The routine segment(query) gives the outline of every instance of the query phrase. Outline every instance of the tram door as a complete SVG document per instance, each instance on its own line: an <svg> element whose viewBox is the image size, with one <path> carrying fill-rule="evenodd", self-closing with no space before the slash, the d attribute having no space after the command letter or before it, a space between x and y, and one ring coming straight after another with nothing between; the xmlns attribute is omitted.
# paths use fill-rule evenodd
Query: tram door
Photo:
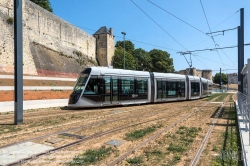
<svg viewBox="0 0 250 166"><path fill-rule="evenodd" d="M119 103L118 92L118 77L112 77L112 82L111 86L112 86L111 90L112 96L111 101L112 99L112 104L116 104Z"/></svg>
<svg viewBox="0 0 250 166"><path fill-rule="evenodd" d="M103 104L106 105L114 104L118 104L119 101L118 96L118 77L112 77L112 80L111 77L107 76L105 76L104 78L103 76L104 85L103 100Z"/></svg>

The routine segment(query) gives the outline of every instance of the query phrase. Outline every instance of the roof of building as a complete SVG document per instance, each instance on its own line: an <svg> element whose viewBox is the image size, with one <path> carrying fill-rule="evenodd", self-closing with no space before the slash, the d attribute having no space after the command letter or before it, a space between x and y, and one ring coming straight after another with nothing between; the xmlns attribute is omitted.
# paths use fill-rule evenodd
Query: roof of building
<svg viewBox="0 0 250 166"><path fill-rule="evenodd" d="M102 27L97 31L93 34L95 35L104 34L110 34L110 31L106 28L108 27L104 26Z"/></svg>

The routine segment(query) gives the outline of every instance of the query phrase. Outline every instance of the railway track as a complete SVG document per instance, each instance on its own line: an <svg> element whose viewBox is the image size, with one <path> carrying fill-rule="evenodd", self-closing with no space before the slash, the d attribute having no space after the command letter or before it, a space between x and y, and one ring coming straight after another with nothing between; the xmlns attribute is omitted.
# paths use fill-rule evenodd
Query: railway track
<svg viewBox="0 0 250 166"><path fill-rule="evenodd" d="M203 151L206 144L209 139L217 121L221 114L222 114L225 103L228 99L229 96L227 96L223 102L221 102L222 104L219 111L218 112L211 125L210 126L210 127L203 140L191 163L190 162L190 166L196 166L201 156L202 152Z"/></svg>
<svg viewBox="0 0 250 166"><path fill-rule="evenodd" d="M151 121L155 121L172 117L177 115L181 113L185 108L186 111L187 107L185 106L187 102L183 102L182 105L183 110L181 109L178 111L173 110L171 116L167 115L166 117L153 119L143 122L132 124L134 125L126 125L126 124L117 128L110 130L105 131L107 132L102 132L96 133L77 141L64 145L63 146L54 148L52 151L54 151L61 149L65 149L64 148L73 146L82 142L97 138L108 134L113 133L120 130L134 126L150 122ZM58 132L37 137L20 142L17 142L20 143L30 141L32 141L48 137L55 135L57 135L64 132L70 132L80 130L80 129L92 126L100 125L100 124L104 122L98 122L86 125L85 125L78 127L73 128ZM149 111L149 113L147 114L143 114L143 117L140 113L137 117L133 115L123 118L123 120L130 119L138 119L139 116L141 118L146 117L150 117L154 115L155 116L159 114L163 114L163 112L167 112L166 110L172 109L170 108L175 106L173 105L174 106L170 106L167 108L163 107L163 108L156 112ZM51 150L50 151L42 153L43 154L37 154L25 159L19 160L21 161L15 162L17 163L24 162L22 161L30 159L43 155L48 154ZM116 120L114 120L110 119L109 123L117 121L121 121L121 119L117 119L116 117ZM13 145L18 143L14 143L15 144L11 144L1 147L2 148L7 147ZM103 120L106 122L107 124L107 120ZM194 103L197 102L197 101L192 102ZM122 114L121 117L123 116ZM16 163L11 163L14 164Z"/></svg>
<svg viewBox="0 0 250 166"><path fill-rule="evenodd" d="M83 119L77 122L73 121L72 124L80 124L81 127L81 123L86 122L90 122L94 120L103 119L110 117L112 119L121 117L126 118L126 117L124 116L128 116L127 118L133 118L140 117L141 115L141 108L138 112L138 110L136 110L136 107L125 107L130 110L125 110L122 112L115 113L110 112L110 110L103 114L99 115L95 115L94 117L90 117L86 119ZM6 135L2 136L2 138L7 139L11 137L23 135L32 133L38 129L36 127L34 130L30 130L26 132L18 132L14 134L11 133ZM174 106L169 105L167 109L165 107L165 106L170 104L165 104L161 105L165 108L162 109L156 110L153 111L155 112L149 111L149 113L144 115L145 116L151 116L155 114L155 115L162 112L162 110L167 110L172 109L173 109ZM42 130L51 129L57 127L71 125L67 123L66 124L62 124L54 126L44 127L42 129L38 128L40 132ZM149 110L153 107L155 107L155 105L148 105L144 107L146 108L145 109ZM138 113L138 116L133 115L129 115L131 112L136 113ZM183 102L181 107L185 107L186 109L186 102ZM131 108L135 108L135 109L131 109ZM87 113L91 113L93 112L89 112Z"/></svg>
<svg viewBox="0 0 250 166"><path fill-rule="evenodd" d="M122 112L121 114L115 114L111 115L110 119L105 119L105 120L76 127L65 130L63 130L49 134L47 134L37 137L23 141L22 142L28 141L33 141L46 138L66 132L78 131L84 128L86 128L94 126L102 125L108 122L108 123L112 123L118 121L127 121L127 119L129 119L133 121L133 119L138 119L138 117L143 118L147 118L153 116L161 115L165 112L166 113L171 114L171 116L168 115L163 117L151 119L140 122L136 121L138 123L134 123L130 125L125 124L113 129L107 130L103 132L97 132L81 139L76 141L73 141L67 144L60 146L56 147L53 149L42 153L36 154L33 155L27 158L25 158L14 163L9 164L11 165L21 163L25 161L31 160L36 158L40 156L46 155L56 151L71 147L87 141L93 140L100 137L120 131L125 129L155 121L171 119L171 117L175 117L181 113L181 112L186 115L185 116L177 121L174 122L168 125L168 127L163 130L164 131L159 132L154 136L150 137L151 140L148 140L145 144L141 145L135 149L132 151L134 151L139 148L151 141L157 137L156 135L158 134L158 136L162 133L167 131L172 128L176 125L180 123L185 119L186 119L191 116L194 112L203 108L208 107L207 105L197 106L198 102L199 104L203 103L205 103L200 100L195 100L197 101L185 101L174 110L175 106L175 103L171 103L165 104L167 103L152 105L152 107L148 107L151 105L144 105L144 107L151 108L157 106L161 106L161 104L163 108L157 111L156 110L153 112L149 110L147 114L140 114L136 116L131 113L141 113L140 110L133 110L128 112L127 113L132 115L125 118L123 113L127 112ZM196 108L196 111L192 111L192 113L184 112L187 108L188 105L190 108L194 108L193 104ZM21 142L17 142L19 143L15 143L0 147L0 149L6 147L16 144L21 143ZM120 115L120 119L117 117L115 117L115 121L113 115ZM96 119L101 119L100 117L96 117ZM131 108L129 109L133 108L135 107L129 107ZM168 108L165 107L168 106ZM189 105L186 104L188 103ZM125 107L120 107L123 108ZM173 109L172 111L170 110Z"/></svg>
<svg viewBox="0 0 250 166"><path fill-rule="evenodd" d="M206 107L206 106L209 102L206 103L206 104L200 107L199 106L199 110L193 112L187 115L176 122L173 123L169 126L153 135L148 139L140 143L140 144L121 155L116 159L112 161L107 164L109 166L113 166L120 162L126 158L137 150L144 146L150 142L154 141L155 139L175 126L191 116L196 112L200 111L202 109L200 108ZM199 160L199 158L207 141L208 140L213 129L215 124L216 124L218 118L221 114L222 110L224 106L224 102L221 103L223 103L220 108L220 109L217 114L213 121L213 123L210 127L203 141L195 156L190 165L191 166L195 166Z"/></svg>
<svg viewBox="0 0 250 166"><path fill-rule="evenodd" d="M136 113L140 112L142 110L140 109L136 109L139 107L137 106L133 107L123 107L117 108L114 110L113 108L107 109L102 109L97 111L101 113L102 114L94 115L94 117L89 116L86 120L86 118L82 119L78 119L76 120L74 119L68 123L66 123L58 124L46 127L47 126L40 128L42 127L36 127L33 129L29 127L29 129L28 131L24 131L16 132L15 134L11 133L7 133L1 138L3 139L14 138L12 137L28 134L33 133L38 130L41 132L42 131L44 131L62 127L66 126L75 125L88 122L89 121L111 117L123 116L126 114L130 114L131 112ZM96 112L92 110L91 111L87 110L83 113L79 111L76 112L75 116L79 116L81 114L85 115L88 114L95 114ZM169 110L170 109L174 109L174 106L170 106L173 104L168 103L164 103L162 104L157 104L157 106L161 106L161 105L165 108L164 106L167 106ZM183 101L179 107L182 107L187 108L188 103L194 103L198 101L190 101L192 102L185 101L184 103ZM151 104L149 105L144 105L138 108L142 108L148 110L149 110L156 106ZM158 109L157 111L155 109L154 112L156 113L158 112L161 113L162 109ZM115 110L121 110L121 109L125 111L117 112L116 114ZM33 116L37 118L38 118L39 115ZM202 102L201 100L198 102ZM65 115L67 114L62 114ZM46 117L49 118L51 117Z"/></svg>
<svg viewBox="0 0 250 166"><path fill-rule="evenodd" d="M114 133L121 130L126 129L131 127L140 125L155 121L157 121L174 117L178 114L180 114L181 110L170 116L168 115L164 117L158 118L153 119L140 122L131 124L129 125L125 124L120 126L113 129L108 130L103 132L95 133L84 138L58 147L54 147L56 148L36 154L35 154L26 158L24 158L15 162L8 164L9 165L21 164L25 162L26 161L38 158L38 157L49 154L56 151L71 147L79 144L80 143L85 142L90 140L95 139L102 136ZM25 141L35 141L33 140L44 138L52 135L50 134L51 135L46 135L31 139ZM89 126L82 126L72 129L66 131L69 131L78 130L84 127L91 127ZM63 132L53 133L53 135L60 134L61 133L65 132L64 130ZM113 121L120 121L120 119L116 120ZM12 145L7 145L9 146L4 146L7 147ZM147 115L145 115L148 117L151 117ZM91 124L94 125L98 125L96 124ZM22 143L24 142L19 142ZM132 118L131 116L130 118ZM98 123L100 123L99 121Z"/></svg>
<svg viewBox="0 0 250 166"><path fill-rule="evenodd" d="M60 116L65 115L81 114L83 113L82 110L75 110L70 109L66 110L63 110L64 112L61 110L49 111L44 112L42 111L30 112L24 113L24 119L27 120L33 119L36 118L44 118ZM3 124L7 122L12 122L14 118L14 114L12 113L8 114L4 114L0 115L0 123ZM101 112L103 113L111 110L113 108L109 109L105 108L99 109L94 108L92 109L85 109L84 112L85 113ZM144 106L154 107L153 106L155 105L151 104L148 104ZM123 110L123 107L119 107L122 108ZM183 101L186 102L188 101ZM134 106L129 106L132 107Z"/></svg>

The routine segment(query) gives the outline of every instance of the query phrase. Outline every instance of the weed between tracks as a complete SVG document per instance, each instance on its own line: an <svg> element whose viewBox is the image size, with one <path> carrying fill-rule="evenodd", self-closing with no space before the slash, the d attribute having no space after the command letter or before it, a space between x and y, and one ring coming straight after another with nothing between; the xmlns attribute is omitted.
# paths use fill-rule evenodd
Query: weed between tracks
<svg viewBox="0 0 250 166"><path fill-rule="evenodd" d="M147 165L148 161L151 164L161 165L168 166L177 164L181 159L182 155L187 151L200 131L202 130L201 128L180 126L178 129L174 134L166 134L166 135L151 146L145 148L143 148L147 150L144 150L142 155L127 159L127 163L132 164L143 164Z"/></svg>
<svg viewBox="0 0 250 166"><path fill-rule="evenodd" d="M85 165L96 164L96 163L101 161L107 158L114 152L117 157L119 154L119 150L114 147L107 147L103 146L98 149L92 150L88 150L85 152L74 157L72 161L67 164L71 166L80 165Z"/></svg>
<svg viewBox="0 0 250 166"><path fill-rule="evenodd" d="M53 125L60 124L64 122L69 121L71 119L76 119L85 118L81 116L76 116L73 114L70 116L65 116L67 115L61 116L59 116L53 117L49 119L40 120L37 122L30 124L29 127L47 126Z"/></svg>
<svg viewBox="0 0 250 166"><path fill-rule="evenodd" d="M225 132L222 133L219 139L219 142L217 142L219 145L214 145L212 150L215 151L219 152L221 154L218 156L213 158L212 165L216 166L225 165L242 165L241 161L241 153L239 135L237 127L238 127L237 118L235 107L230 108L227 108L226 113L228 113L228 116L226 128ZM221 148L217 148L217 146L219 147ZM218 146L221 145L223 146Z"/></svg>
<svg viewBox="0 0 250 166"><path fill-rule="evenodd" d="M229 95L226 93L221 93L218 98L215 99L215 101L220 102L224 101L224 99Z"/></svg>
<svg viewBox="0 0 250 166"><path fill-rule="evenodd" d="M0 125L0 135L4 133L15 132L22 130L23 129L19 126L7 125Z"/></svg>
<svg viewBox="0 0 250 166"><path fill-rule="evenodd" d="M148 127L144 129L136 130L132 132L128 133L125 134L126 137L123 139L130 141L131 141L141 138L150 133L154 132L157 128L160 128L164 125L160 124L159 125L155 125L150 127Z"/></svg>
<svg viewBox="0 0 250 166"><path fill-rule="evenodd" d="M204 100L206 101L210 101L214 99L219 96L220 96L220 93L213 93L215 94L210 94L212 95L208 97Z"/></svg>
<svg viewBox="0 0 250 166"><path fill-rule="evenodd" d="M213 101L220 102L224 101L224 99L230 94L226 93L215 93L213 94L204 100L206 101L210 101L214 99L216 99Z"/></svg>

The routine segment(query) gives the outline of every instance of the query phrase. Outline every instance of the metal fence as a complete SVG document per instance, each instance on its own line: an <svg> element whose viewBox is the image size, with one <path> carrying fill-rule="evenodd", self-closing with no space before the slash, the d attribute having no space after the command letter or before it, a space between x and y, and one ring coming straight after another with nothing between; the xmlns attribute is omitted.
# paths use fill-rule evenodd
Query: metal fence
<svg viewBox="0 0 250 166"><path fill-rule="evenodd" d="M248 131L249 131L250 121L250 97L240 92L238 92L237 95L237 99L240 113L243 119L243 124L245 124L245 130ZM250 140L250 137L249 138Z"/></svg>
<svg viewBox="0 0 250 166"><path fill-rule="evenodd" d="M237 94L237 102L238 104L237 108L238 112L238 116L241 116L242 117L242 121L245 126L245 131L249 133L248 138L249 144L250 146L250 97L238 91ZM244 145L242 134L240 131L241 142L242 150L242 158L244 161L244 165L248 166L247 162L248 158L247 160L246 154L247 152L245 148L246 143L246 141ZM239 117L238 118L239 121ZM240 129L240 126L239 127Z"/></svg>

